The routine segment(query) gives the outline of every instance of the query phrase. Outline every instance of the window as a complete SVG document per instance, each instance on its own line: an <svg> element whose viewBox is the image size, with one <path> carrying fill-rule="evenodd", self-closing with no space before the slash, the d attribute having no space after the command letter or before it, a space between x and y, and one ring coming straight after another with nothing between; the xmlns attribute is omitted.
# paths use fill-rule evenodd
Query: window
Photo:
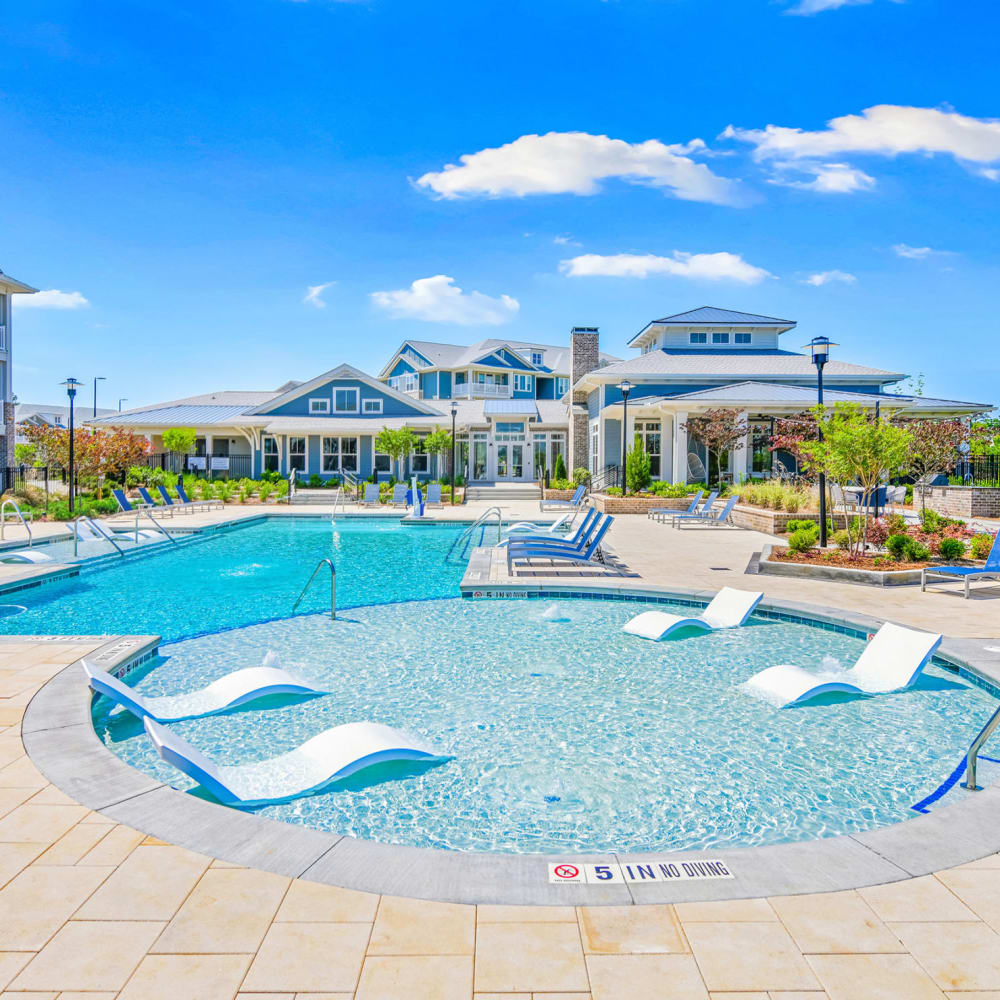
<svg viewBox="0 0 1000 1000"><path fill-rule="evenodd" d="M569 389L569 379L564 377L560 377L556 379L556 391L555 389L556 398L562 397Z"/></svg>
<svg viewBox="0 0 1000 1000"><path fill-rule="evenodd" d="M736 333L734 336L734 340L736 344L747 345L752 343L752 335L749 333Z"/></svg>
<svg viewBox="0 0 1000 1000"><path fill-rule="evenodd" d="M530 356L531 364L537 367L543 365L544 359L544 354L539 351L532 351Z"/></svg>
<svg viewBox="0 0 1000 1000"><path fill-rule="evenodd" d="M306 472L306 437L289 437L289 471L294 470L301 472Z"/></svg>
<svg viewBox="0 0 1000 1000"><path fill-rule="evenodd" d="M730 341L730 335L727 333L712 333L712 344L728 344Z"/></svg>
<svg viewBox="0 0 1000 1000"><path fill-rule="evenodd" d="M324 398L309 398L309 414L329 414L330 410L331 400Z"/></svg>
<svg viewBox="0 0 1000 1000"><path fill-rule="evenodd" d="M650 460L650 473L654 479L659 479L661 468L661 433L660 422L636 422L635 427L636 434L640 435L644 449Z"/></svg>
<svg viewBox="0 0 1000 1000"><path fill-rule="evenodd" d="M411 470L415 473L425 473L429 472L429 456L426 452L424 438L419 438L415 447L414 452L411 457Z"/></svg>
<svg viewBox="0 0 1000 1000"><path fill-rule="evenodd" d="M334 411L338 413L354 413L358 412L358 405L359 391L357 387L351 388L338 388L334 390Z"/></svg>
<svg viewBox="0 0 1000 1000"><path fill-rule="evenodd" d="M524 432L524 422L497 422L495 426L495 440L499 442L504 441L519 441L523 440Z"/></svg>
<svg viewBox="0 0 1000 1000"><path fill-rule="evenodd" d="M591 424L590 431L590 463L591 473L595 475L599 472L599 430L600 426L599 421L594 420Z"/></svg>
<svg viewBox="0 0 1000 1000"><path fill-rule="evenodd" d="M772 466L772 457L771 444L774 433L773 420L754 420L750 422L751 470L753 474L761 474L770 473Z"/></svg>
<svg viewBox="0 0 1000 1000"><path fill-rule="evenodd" d="M514 391L532 392L534 388L534 377L530 375L518 374L514 374Z"/></svg>
<svg viewBox="0 0 1000 1000"><path fill-rule="evenodd" d="M334 473L342 471L356 472L358 468L358 441L356 437L349 438L323 437L322 442L322 472L327 473Z"/></svg>
<svg viewBox="0 0 1000 1000"><path fill-rule="evenodd" d="M374 453L374 470L378 477L384 474L387 475L391 472L391 459L389 455L380 453Z"/></svg>
<svg viewBox="0 0 1000 1000"><path fill-rule="evenodd" d="M362 412L366 414L381 414L383 411L383 400L380 398L369 398L362 400Z"/></svg>
<svg viewBox="0 0 1000 1000"><path fill-rule="evenodd" d="M707 344L707 333L690 333L689 338L689 342L692 344Z"/></svg>
<svg viewBox="0 0 1000 1000"><path fill-rule="evenodd" d="M279 459L277 439L272 436L265 436L263 439L263 452L264 470L269 472L278 471L279 467Z"/></svg>
<svg viewBox="0 0 1000 1000"><path fill-rule="evenodd" d="M455 372L454 379L456 385L464 384L466 381L467 373L463 371Z"/></svg>

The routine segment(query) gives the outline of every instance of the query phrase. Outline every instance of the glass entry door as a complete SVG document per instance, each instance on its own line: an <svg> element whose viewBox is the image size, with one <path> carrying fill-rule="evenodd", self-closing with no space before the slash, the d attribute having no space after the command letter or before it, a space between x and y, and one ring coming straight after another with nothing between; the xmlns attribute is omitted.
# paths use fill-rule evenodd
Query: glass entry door
<svg viewBox="0 0 1000 1000"><path fill-rule="evenodd" d="M498 480L521 480L524 476L524 457L525 445L513 443L500 443L496 445L497 463L496 475Z"/></svg>

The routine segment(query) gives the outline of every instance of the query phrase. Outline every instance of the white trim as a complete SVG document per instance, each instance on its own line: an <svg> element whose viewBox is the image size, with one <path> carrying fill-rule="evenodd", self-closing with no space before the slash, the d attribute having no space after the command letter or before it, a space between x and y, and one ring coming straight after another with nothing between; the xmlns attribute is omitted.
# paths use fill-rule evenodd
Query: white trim
<svg viewBox="0 0 1000 1000"><path fill-rule="evenodd" d="M302 434L290 434L288 437L288 474L291 475L291 459L292 455L291 448L291 443L293 438L297 438L303 440L305 444L303 455L304 463L303 469L298 471L298 476L309 475L309 436Z"/></svg>
<svg viewBox="0 0 1000 1000"><path fill-rule="evenodd" d="M382 398L373 398L369 397L361 400L361 414L382 414L384 408L383 404L384 402ZM369 409L367 404L377 404L377 409Z"/></svg>
<svg viewBox="0 0 1000 1000"><path fill-rule="evenodd" d="M360 387L356 386L332 386L332 392L333 404L332 415L355 414L359 413L360 401ZM354 404L352 409L338 409L336 403L338 393L354 393Z"/></svg>
<svg viewBox="0 0 1000 1000"><path fill-rule="evenodd" d="M332 402L330 398L322 397L310 397L308 401L309 416L320 414L331 414ZM326 408L318 409L314 409L314 404L322 404Z"/></svg>

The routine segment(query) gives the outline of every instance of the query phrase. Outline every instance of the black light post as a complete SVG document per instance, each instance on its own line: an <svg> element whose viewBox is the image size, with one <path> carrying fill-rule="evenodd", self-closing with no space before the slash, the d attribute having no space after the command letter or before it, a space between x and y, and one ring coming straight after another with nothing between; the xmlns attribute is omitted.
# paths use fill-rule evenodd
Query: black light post
<svg viewBox="0 0 1000 1000"><path fill-rule="evenodd" d="M129 399L126 397L121 397L118 401L118 412L121 413L122 411L122 406L123 402L127 401Z"/></svg>
<svg viewBox="0 0 1000 1000"><path fill-rule="evenodd" d="M813 362L817 367L818 389L818 406L823 407L823 368L829 359L829 348L838 346L825 337L815 337L806 347L810 348ZM820 547L825 548L827 544L826 478L825 473L821 471L819 475L820 535ZM823 442L822 430L818 422L818 441Z"/></svg>
<svg viewBox="0 0 1000 1000"><path fill-rule="evenodd" d="M622 493L623 497L627 496L627 406L629 394L632 386L628 380L623 380L618 386L623 398L623 419L622 442Z"/></svg>
<svg viewBox="0 0 1000 1000"><path fill-rule="evenodd" d="M79 387L84 384L74 378L70 377L62 385L66 389L69 400L69 453L68 457L69 463L69 511L73 514L75 506L75 465L74 442L74 401Z"/></svg>
<svg viewBox="0 0 1000 1000"><path fill-rule="evenodd" d="M880 516L879 492L876 488L875 499L875 517L877 520ZM880 419L880 402L876 400L875 409L875 417L876 431L878 430L878 426Z"/></svg>
<svg viewBox="0 0 1000 1000"><path fill-rule="evenodd" d="M458 409L457 403L453 401L450 408L452 420L451 451L451 505L455 505L456 481L456 420Z"/></svg>
<svg viewBox="0 0 1000 1000"><path fill-rule="evenodd" d="M98 381L106 380L106 377L100 376L93 378L93 418L96 419L97 415L97 385Z"/></svg>

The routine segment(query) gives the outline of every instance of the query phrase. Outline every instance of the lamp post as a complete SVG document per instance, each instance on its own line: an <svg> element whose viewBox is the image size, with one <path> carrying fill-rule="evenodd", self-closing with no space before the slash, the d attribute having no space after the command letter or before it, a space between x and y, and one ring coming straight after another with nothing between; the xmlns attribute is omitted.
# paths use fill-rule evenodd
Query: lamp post
<svg viewBox="0 0 1000 1000"><path fill-rule="evenodd" d="M455 460L456 452L456 421L458 409L458 405L454 400L451 404L450 410L452 421L451 450L451 505L455 505L456 481L456 464Z"/></svg>
<svg viewBox="0 0 1000 1000"><path fill-rule="evenodd" d="M123 402L128 401L128 397L121 397L118 401L118 412L121 413L122 411L122 406Z"/></svg>
<svg viewBox="0 0 1000 1000"><path fill-rule="evenodd" d="M75 465L74 442L74 402L78 389L83 383L71 377L61 384L66 389L69 400L69 452L68 456L69 470L69 511L73 514L75 506Z"/></svg>
<svg viewBox="0 0 1000 1000"><path fill-rule="evenodd" d="M95 420L97 416L97 385L98 381L106 380L107 377L99 376L93 378L93 412L92 416Z"/></svg>
<svg viewBox="0 0 1000 1000"><path fill-rule="evenodd" d="M817 369L818 405L823 407L823 368L829 359L829 352L831 347L838 346L825 337L814 337L811 342L805 346L811 350L812 360ZM820 547L825 548L827 544L826 481L825 473L821 471L819 475L820 535ZM818 438L821 443L823 439L822 429L818 426Z"/></svg>
<svg viewBox="0 0 1000 1000"><path fill-rule="evenodd" d="M618 386L623 398L623 419L622 442L622 493L623 497L627 496L627 409L628 399L632 385L628 380L623 380Z"/></svg>

